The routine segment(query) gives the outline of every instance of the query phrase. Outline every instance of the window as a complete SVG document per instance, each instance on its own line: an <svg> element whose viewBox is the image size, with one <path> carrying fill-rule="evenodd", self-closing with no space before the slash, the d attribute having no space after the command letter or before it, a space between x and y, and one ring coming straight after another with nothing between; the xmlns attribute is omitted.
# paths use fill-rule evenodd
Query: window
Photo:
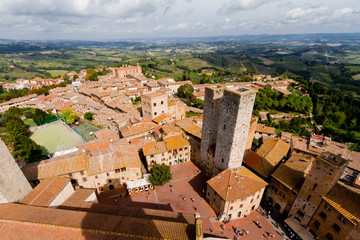
<svg viewBox="0 0 360 240"><path fill-rule="evenodd" d="M98 181L97 185L99 186L100 184Z"/></svg>
<svg viewBox="0 0 360 240"><path fill-rule="evenodd" d="M251 209L252 212L255 208L255 205L253 205Z"/></svg>
<svg viewBox="0 0 360 240"><path fill-rule="evenodd" d="M96 180L98 177L98 175L95 175Z"/></svg>
<svg viewBox="0 0 360 240"><path fill-rule="evenodd" d="M117 173L120 172L120 169L115 169L116 174Z"/></svg>
<svg viewBox="0 0 360 240"><path fill-rule="evenodd" d="M99 191L103 191L103 187L99 187Z"/></svg>
<svg viewBox="0 0 360 240"><path fill-rule="evenodd" d="M226 130L226 125L224 125L223 128L223 130Z"/></svg>
<svg viewBox="0 0 360 240"><path fill-rule="evenodd" d="M231 205L230 210L233 210L233 206L232 207Z"/></svg>
<svg viewBox="0 0 360 240"><path fill-rule="evenodd" d="M157 115L157 112L154 112L154 115Z"/></svg>
<svg viewBox="0 0 360 240"><path fill-rule="evenodd" d="M304 212L303 212L299 210L298 209L297 213L300 217L304 217L305 213L304 215Z"/></svg>
<svg viewBox="0 0 360 240"><path fill-rule="evenodd" d="M276 187L272 186L271 185L271 190L276 193L278 192L276 191L278 191Z"/></svg>
<svg viewBox="0 0 360 240"><path fill-rule="evenodd" d="M156 106L156 103L154 103L153 106Z"/></svg>
<svg viewBox="0 0 360 240"><path fill-rule="evenodd" d="M313 190L315 190L317 186L317 183L315 183L312 189Z"/></svg>
<svg viewBox="0 0 360 240"><path fill-rule="evenodd" d="M113 180L108 180L109 183L113 182L111 181Z"/></svg>
<svg viewBox="0 0 360 240"><path fill-rule="evenodd" d="M155 157L153 156L155 155L151 155L151 158Z"/></svg>
<svg viewBox="0 0 360 240"><path fill-rule="evenodd" d="M163 103L165 102L161 101L161 105L163 105Z"/></svg>
<svg viewBox="0 0 360 240"><path fill-rule="evenodd" d="M345 223L345 218L341 215L339 215L338 218L340 222Z"/></svg>
<svg viewBox="0 0 360 240"><path fill-rule="evenodd" d="M121 168L121 172L126 171L126 167L122 167L124 168Z"/></svg>
<svg viewBox="0 0 360 240"><path fill-rule="evenodd" d="M187 150L187 147L185 147L184 150Z"/></svg>
<svg viewBox="0 0 360 240"><path fill-rule="evenodd" d="M326 236L327 239L329 240L333 240L334 238L334 237L331 233L327 233Z"/></svg>
<svg viewBox="0 0 360 240"><path fill-rule="evenodd" d="M208 192L208 195L210 195L210 192Z"/></svg>
<svg viewBox="0 0 360 240"><path fill-rule="evenodd" d="M279 193L280 198L283 199L285 198L285 194L281 192L282 193Z"/></svg>
<svg viewBox="0 0 360 240"><path fill-rule="evenodd" d="M222 162L224 162L224 159L222 157Z"/></svg>
<svg viewBox="0 0 360 240"><path fill-rule="evenodd" d="M71 177L72 177L72 173L69 173L68 176Z"/></svg>
<svg viewBox="0 0 360 240"><path fill-rule="evenodd" d="M250 203L252 203L254 199L251 199Z"/></svg>
<svg viewBox="0 0 360 240"><path fill-rule="evenodd" d="M332 227L338 232L342 229L336 224L332 224L334 225Z"/></svg>
<svg viewBox="0 0 360 240"><path fill-rule="evenodd" d="M162 153L162 156L164 156L164 153Z"/></svg>
<svg viewBox="0 0 360 240"><path fill-rule="evenodd" d="M136 173L136 176L139 176L139 173Z"/></svg>
<svg viewBox="0 0 360 240"><path fill-rule="evenodd" d="M85 177L81 179L84 181L82 182L86 182L87 180L87 178Z"/></svg>
<svg viewBox="0 0 360 240"><path fill-rule="evenodd" d="M126 178L122 177L122 181L123 180Z"/></svg>
<svg viewBox="0 0 360 240"><path fill-rule="evenodd" d="M84 171L80 171L80 174L83 175L84 175Z"/></svg>
<svg viewBox="0 0 360 240"><path fill-rule="evenodd" d="M216 199L214 197L213 201L215 202Z"/></svg>
<svg viewBox="0 0 360 240"><path fill-rule="evenodd" d="M307 198L307 201L309 201L311 197L310 193Z"/></svg>
<svg viewBox="0 0 360 240"><path fill-rule="evenodd" d="M109 172L108 174L107 172L107 176L110 176Z"/></svg>
<svg viewBox="0 0 360 240"><path fill-rule="evenodd" d="M319 229L320 226L320 222L316 221L315 221L313 225L317 228L315 229Z"/></svg>
<svg viewBox="0 0 360 240"><path fill-rule="evenodd" d="M330 205L328 204L326 204L325 207L328 211L332 210L330 209Z"/></svg>
<svg viewBox="0 0 360 240"><path fill-rule="evenodd" d="M319 215L320 215L321 218L325 220L327 217L327 215L323 212L321 211Z"/></svg>
<svg viewBox="0 0 360 240"><path fill-rule="evenodd" d="M243 204L240 204L240 208L244 207L243 206Z"/></svg>

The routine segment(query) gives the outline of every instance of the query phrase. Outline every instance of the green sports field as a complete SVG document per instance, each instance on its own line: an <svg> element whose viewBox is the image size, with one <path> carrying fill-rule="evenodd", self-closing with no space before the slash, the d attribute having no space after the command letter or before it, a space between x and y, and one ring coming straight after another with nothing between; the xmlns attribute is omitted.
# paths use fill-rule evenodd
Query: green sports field
<svg viewBox="0 0 360 240"><path fill-rule="evenodd" d="M31 138L33 140L38 144L43 147L43 154L51 154L57 151L64 150L83 143L83 141L80 136L79 136L63 125L60 121L58 121L40 126L33 131Z"/></svg>

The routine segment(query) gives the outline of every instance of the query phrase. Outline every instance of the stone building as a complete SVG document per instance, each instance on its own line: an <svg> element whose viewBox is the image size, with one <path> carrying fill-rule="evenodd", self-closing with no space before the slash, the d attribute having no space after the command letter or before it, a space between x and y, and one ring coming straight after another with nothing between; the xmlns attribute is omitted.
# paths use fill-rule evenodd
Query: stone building
<svg viewBox="0 0 360 240"><path fill-rule="evenodd" d="M284 218L286 218L292 206L300 191L300 189L310 169L313 158L305 155L295 153L286 162L281 164L272 175L265 197L267 203L273 205L275 210Z"/></svg>
<svg viewBox="0 0 360 240"><path fill-rule="evenodd" d="M206 173L213 176L226 169L231 168L236 168L241 166L246 146L251 118L256 92L248 89L240 88L236 91L226 89L223 87L205 87L204 115L201 148L201 158L206 168Z"/></svg>
<svg viewBox="0 0 360 240"><path fill-rule="evenodd" d="M70 178L73 185L85 188L95 188L99 192L125 186L127 181L129 181L142 178L141 163L137 150L133 145L119 143L109 140L87 144L84 146L79 147L79 151L56 157L38 162L27 164L22 170L27 178L33 185L37 185L40 181L48 177L61 176Z"/></svg>
<svg viewBox="0 0 360 240"><path fill-rule="evenodd" d="M154 119L162 114L167 114L168 112L168 98L166 94L162 92L152 92L147 94L143 94L141 98L142 106L142 113L144 118L150 120Z"/></svg>
<svg viewBox="0 0 360 240"><path fill-rule="evenodd" d="M360 221L360 191L339 182L323 197L322 202L308 225L313 235L320 239L334 240L351 239L359 239L360 233L359 225Z"/></svg>
<svg viewBox="0 0 360 240"><path fill-rule="evenodd" d="M308 174L305 178L305 180L295 201L290 211L289 215L294 217L302 226L307 226L311 218L319 206L322 200L322 196L325 196L336 183L344 171L348 163L348 161L336 155L329 153L324 153L317 157L316 157Z"/></svg>
<svg viewBox="0 0 360 240"><path fill-rule="evenodd" d="M29 183L22 172L11 154L2 140L0 140L0 151L1 155L0 162L0 204L7 203L16 202L20 200L28 194L32 189Z"/></svg>
<svg viewBox="0 0 360 240"><path fill-rule="evenodd" d="M182 134L179 134L174 136L167 136L163 138L163 141L149 143L143 146L143 153L145 157L147 162L148 170L149 170L156 164L164 164L169 166L174 165L181 164L190 161L190 155L191 149L190 144Z"/></svg>
<svg viewBox="0 0 360 240"><path fill-rule="evenodd" d="M243 166L233 169L228 169L222 172L211 179L206 183L208 184L207 189L206 200L220 218L218 219L224 219L241 218L258 208L267 183Z"/></svg>
<svg viewBox="0 0 360 240"><path fill-rule="evenodd" d="M143 94L141 98L142 104L142 114L144 118L149 120L153 120L162 115L168 115L172 117L176 120L179 120L185 118L186 106L183 102L179 101L175 102L168 99L168 95L162 92L150 92L152 93Z"/></svg>
<svg viewBox="0 0 360 240"><path fill-rule="evenodd" d="M141 67L138 62L136 66L133 66L125 65L121 67L113 68L114 73L116 78L126 77L130 74L142 73L142 71Z"/></svg>
<svg viewBox="0 0 360 240"><path fill-rule="evenodd" d="M256 129L258 122L258 117L254 116L251 117L251 118L249 130L245 150L246 153L250 151L251 151L251 149L253 141L255 134Z"/></svg>

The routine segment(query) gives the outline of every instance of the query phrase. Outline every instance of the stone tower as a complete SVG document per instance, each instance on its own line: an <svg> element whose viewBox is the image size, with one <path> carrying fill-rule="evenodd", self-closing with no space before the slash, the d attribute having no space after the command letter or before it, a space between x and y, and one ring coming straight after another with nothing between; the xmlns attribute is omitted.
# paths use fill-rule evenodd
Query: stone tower
<svg viewBox="0 0 360 240"><path fill-rule="evenodd" d="M221 106L217 135L217 140L215 153L213 175L215 175L224 170L230 168L237 168L241 167L245 149L249 130L256 92L257 91L241 88L236 91L229 90L225 90Z"/></svg>
<svg viewBox="0 0 360 240"><path fill-rule="evenodd" d="M241 88L235 91L216 87L206 87L205 94L204 114L201 147L201 158L206 167L206 171L208 175L215 175L224 170L230 168L237 168L241 166L246 145L250 123L256 92L252 90Z"/></svg>
<svg viewBox="0 0 360 240"><path fill-rule="evenodd" d="M220 112L222 100L224 92L225 87L210 86L212 87L206 87L205 90L204 111L203 115L202 136L201 143L200 156L201 160L206 167L206 171L208 175L212 175L212 169L215 150Z"/></svg>
<svg viewBox="0 0 360 240"><path fill-rule="evenodd" d="M0 140L0 152L1 156L0 161L0 204L5 203L15 202L20 200L28 194L32 189L29 183L22 172L2 140Z"/></svg>
<svg viewBox="0 0 360 240"><path fill-rule="evenodd" d="M289 214L293 216L304 226L306 226L322 201L322 196L325 196L336 183L344 171L348 163L348 161L336 155L329 153L323 153L315 159L311 168L300 190L299 194L295 200Z"/></svg>

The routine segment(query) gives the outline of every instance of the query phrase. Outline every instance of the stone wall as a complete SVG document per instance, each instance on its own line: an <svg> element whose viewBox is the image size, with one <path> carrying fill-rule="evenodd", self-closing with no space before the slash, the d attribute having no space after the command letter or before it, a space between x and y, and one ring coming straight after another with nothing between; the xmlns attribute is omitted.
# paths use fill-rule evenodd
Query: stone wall
<svg viewBox="0 0 360 240"><path fill-rule="evenodd" d="M6 203L15 202L20 200L28 194L32 189L29 183L17 164L11 154L2 140L0 140L0 156L1 154L0 163L0 203Z"/></svg>

